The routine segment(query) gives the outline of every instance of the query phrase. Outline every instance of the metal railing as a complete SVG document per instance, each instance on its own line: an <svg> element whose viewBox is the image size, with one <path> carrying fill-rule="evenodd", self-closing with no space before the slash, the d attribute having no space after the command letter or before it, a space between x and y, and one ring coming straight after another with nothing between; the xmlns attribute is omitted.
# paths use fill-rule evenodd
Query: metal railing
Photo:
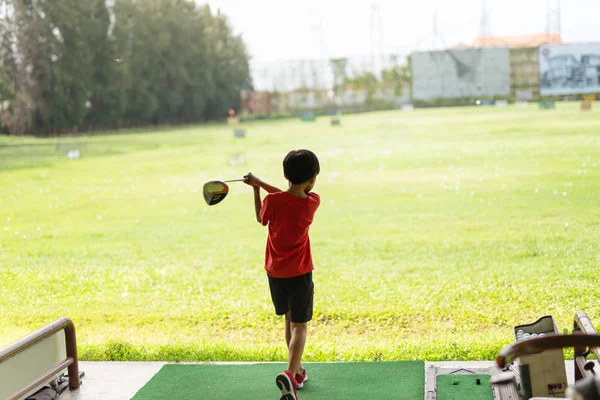
<svg viewBox="0 0 600 400"><path fill-rule="evenodd" d="M574 346L574 362L575 380L577 381L586 377L592 376L595 374L594 367L595 365L593 361L588 361L586 356L593 354L596 360L600 360L600 344L589 344L581 343L578 346ZM574 326L573 335L580 334L596 335L597 333L590 320L584 312L577 312L574 319Z"/></svg>
<svg viewBox="0 0 600 400"><path fill-rule="evenodd" d="M80 387L80 380L78 362L76 338L75 328L73 322L67 318L61 318L16 342L0 350L0 363L7 361L11 358L57 333L64 329L65 334L66 354L66 359L57 364L9 398L9 400L17 400L39 386L48 382L56 375L66 368L68 369L69 383L69 389L76 389Z"/></svg>
<svg viewBox="0 0 600 400"><path fill-rule="evenodd" d="M532 339L516 343L512 345L508 346L501 350L496 360L497 367L503 369L509 365L515 359L522 356L540 353L545 350L571 348L591 348L600 346L600 336L589 333L580 333L582 334L564 335L554 335L541 338Z"/></svg>
<svg viewBox="0 0 600 400"><path fill-rule="evenodd" d="M595 356L596 360L600 360L600 338L586 314L580 311L575 314L573 331L571 335L554 335L517 342L502 349L496 360L496 366L500 369L491 377L492 387L499 400L520 399L516 373L507 368L513 361L522 356L536 354L546 350L572 348L574 349L574 387L581 383L583 379L596 376L595 363L587 358L591 353Z"/></svg>
<svg viewBox="0 0 600 400"><path fill-rule="evenodd" d="M594 361L587 361L587 356L592 354L600 361L600 337L597 333L586 314L580 311L575 314L574 321L574 329L571 335L555 335L523 341L510 345L501 350L496 360L497 366L502 370L515 359L521 356L539 353L545 350L570 348L574 348L574 359L575 381L579 380L585 377L594 375Z"/></svg>

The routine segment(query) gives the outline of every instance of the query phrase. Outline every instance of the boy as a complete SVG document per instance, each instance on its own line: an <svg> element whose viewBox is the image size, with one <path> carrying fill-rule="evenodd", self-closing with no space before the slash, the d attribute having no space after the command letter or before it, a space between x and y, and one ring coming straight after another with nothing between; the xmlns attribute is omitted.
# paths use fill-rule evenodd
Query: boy
<svg viewBox="0 0 600 400"><path fill-rule="evenodd" d="M306 371L302 366L301 360L306 340L307 322L312 319L314 286L312 279L313 266L309 236L309 229L316 211L320 204L320 196L311 192L320 171L319 161L314 153L308 150L289 151L283 162L284 177L290 182L287 191L282 191L262 181L250 173L244 177L249 185L253 186L256 217L257 221L264 226L268 225L268 235L265 258L265 269L267 273L272 300L277 315L285 315L285 331L288 350L288 369L276 376L276 383L281 392L281 400L297 400L297 388L302 388L307 379ZM267 196L261 202L260 188L268 192Z"/></svg>

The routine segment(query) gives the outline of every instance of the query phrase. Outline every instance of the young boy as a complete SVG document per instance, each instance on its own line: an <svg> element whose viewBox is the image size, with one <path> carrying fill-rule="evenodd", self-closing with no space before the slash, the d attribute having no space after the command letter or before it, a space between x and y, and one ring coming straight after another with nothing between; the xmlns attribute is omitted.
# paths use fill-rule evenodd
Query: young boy
<svg viewBox="0 0 600 400"><path fill-rule="evenodd" d="M289 151L283 162L284 177L289 181L289 188L285 192L260 180L251 173L245 176L248 185L253 186L256 218L263 226L269 225L265 259L265 268L268 278L272 301L277 315L285 315L285 332L288 349L288 369L276 376L276 383L281 392L281 400L297 400L297 388L302 388L307 379L306 371L302 365L301 360L306 340L307 322L312 320L314 287L312 277L313 266L309 235L309 229L316 211L320 204L320 197L312 191L321 168L315 154L308 150ZM269 193L261 202L260 188Z"/></svg>

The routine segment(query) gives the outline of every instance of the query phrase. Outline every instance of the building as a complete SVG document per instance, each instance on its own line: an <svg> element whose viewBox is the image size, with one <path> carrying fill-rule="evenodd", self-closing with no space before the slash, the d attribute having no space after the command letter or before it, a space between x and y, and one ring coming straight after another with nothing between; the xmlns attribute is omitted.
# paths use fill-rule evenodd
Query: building
<svg viewBox="0 0 600 400"><path fill-rule="evenodd" d="M271 96L269 92L263 91L243 91L241 95L242 99L242 107L245 112L252 114L256 113L260 114L269 113L271 110Z"/></svg>
<svg viewBox="0 0 600 400"><path fill-rule="evenodd" d="M510 72L511 92L518 97L520 93L539 94L540 88L539 55L539 51L537 47L530 47L526 48L510 48ZM526 94L523 99L527 98Z"/></svg>
<svg viewBox="0 0 600 400"><path fill-rule="evenodd" d="M544 34L514 36L492 37L481 37L476 39L472 46L477 48L486 47L508 47L510 50L510 78L511 94L515 95L519 98L526 99L532 95L540 94L540 79L539 46L547 44L561 44L562 40L559 34Z"/></svg>

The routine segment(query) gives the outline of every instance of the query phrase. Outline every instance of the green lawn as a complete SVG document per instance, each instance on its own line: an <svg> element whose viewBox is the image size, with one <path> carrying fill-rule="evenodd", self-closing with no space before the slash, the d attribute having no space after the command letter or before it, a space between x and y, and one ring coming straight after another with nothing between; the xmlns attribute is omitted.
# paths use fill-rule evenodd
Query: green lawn
<svg viewBox="0 0 600 400"><path fill-rule="evenodd" d="M76 323L82 360L285 360L282 320L274 316L262 264L267 230L255 222L251 188L232 183L230 196L218 206L206 207L201 192L203 182L215 178L237 178L250 171L273 184L285 187L280 161L289 149L305 147L318 153L322 170L315 188L323 200L310 233L315 263L315 316L309 327L307 361L420 359L427 360L491 360L511 339L511 327L551 314L561 329L571 329L574 313L583 309L600 326L600 204L600 110L582 113L576 104L558 104L557 110L477 108L419 110L411 113L396 111L343 117L342 127L331 128L327 117L310 124L294 120L247 124L247 139L233 138L231 126L208 126L90 137L87 141L88 156L78 160L59 159L40 166L0 168L0 347L66 315ZM231 165L232 154L245 153L244 165ZM28 139L28 143L45 143L43 139Z"/></svg>

